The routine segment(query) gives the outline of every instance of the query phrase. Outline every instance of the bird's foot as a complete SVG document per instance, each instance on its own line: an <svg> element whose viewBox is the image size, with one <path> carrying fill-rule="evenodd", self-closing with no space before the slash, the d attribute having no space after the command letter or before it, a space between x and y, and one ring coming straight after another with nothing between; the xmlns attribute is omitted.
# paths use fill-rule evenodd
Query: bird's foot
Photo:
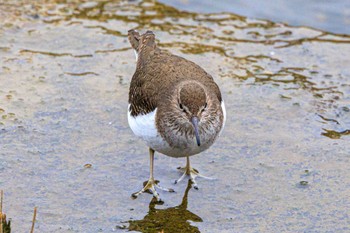
<svg viewBox="0 0 350 233"><path fill-rule="evenodd" d="M183 174L179 179L175 180L175 184L179 183L181 181L187 176L189 176L194 188L197 189L198 189L198 186L195 180L198 176L199 177L210 180L214 180L215 178L208 177L200 174L197 169L195 169L191 167L185 166L187 167L178 167L178 171L179 170L184 173Z"/></svg>
<svg viewBox="0 0 350 233"><path fill-rule="evenodd" d="M144 182L144 187L139 191L132 194L132 197L135 198L136 198L141 194L145 192L152 194L153 194L154 198L156 198L157 202L161 202L161 200L157 191L156 192L156 188L165 191L170 192L174 192L174 190L170 188L165 188L159 185L158 186L159 181L152 178L151 177L148 181Z"/></svg>

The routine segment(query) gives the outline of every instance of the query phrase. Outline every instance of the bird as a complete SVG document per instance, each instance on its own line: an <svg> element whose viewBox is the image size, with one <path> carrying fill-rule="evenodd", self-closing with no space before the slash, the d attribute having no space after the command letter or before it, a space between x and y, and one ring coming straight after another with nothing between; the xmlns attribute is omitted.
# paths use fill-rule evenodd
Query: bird
<svg viewBox="0 0 350 233"><path fill-rule="evenodd" d="M132 194L133 199L145 192L151 192L157 201L161 201L157 189L174 193L174 189L161 187L154 178L154 156L155 152L176 158L186 158L186 166L180 169L184 172L179 179L175 180L175 184L179 182L188 176L195 189L199 189L195 177L211 178L199 173L190 163L190 157L206 150L214 143L223 130L226 119L226 111L221 92L213 77L197 64L182 57L173 54L168 51L157 46L155 34L149 30L142 34L132 28L128 33L128 39L136 55L136 69L130 81L128 107L128 124L135 135L143 140L149 148L150 164L150 177L141 190Z"/></svg>

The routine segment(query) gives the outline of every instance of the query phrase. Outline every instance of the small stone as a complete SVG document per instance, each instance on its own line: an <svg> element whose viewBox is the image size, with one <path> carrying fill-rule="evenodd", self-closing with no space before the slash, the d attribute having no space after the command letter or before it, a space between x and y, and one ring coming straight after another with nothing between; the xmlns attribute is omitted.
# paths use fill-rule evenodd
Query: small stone
<svg viewBox="0 0 350 233"><path fill-rule="evenodd" d="M78 7L81 9L90 9L95 7L99 4L96 2L86 2L82 4Z"/></svg>
<svg viewBox="0 0 350 233"><path fill-rule="evenodd" d="M299 184L303 186L307 186L308 185L308 181L300 181Z"/></svg>
<svg viewBox="0 0 350 233"><path fill-rule="evenodd" d="M285 99L293 99L291 97L280 94L280 98Z"/></svg>
<svg viewBox="0 0 350 233"><path fill-rule="evenodd" d="M126 229L126 226L124 225L116 225L116 227L114 228L119 229Z"/></svg>

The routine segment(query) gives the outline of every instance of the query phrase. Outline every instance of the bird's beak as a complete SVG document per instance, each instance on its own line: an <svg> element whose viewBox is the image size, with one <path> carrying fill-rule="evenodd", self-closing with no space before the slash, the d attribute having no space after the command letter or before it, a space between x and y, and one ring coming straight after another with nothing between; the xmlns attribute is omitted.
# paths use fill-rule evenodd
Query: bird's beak
<svg viewBox="0 0 350 233"><path fill-rule="evenodd" d="M195 137L196 137L197 145L200 146L200 140L198 128L198 124L199 120L197 116L196 118L195 116L191 118L191 121L194 127Z"/></svg>

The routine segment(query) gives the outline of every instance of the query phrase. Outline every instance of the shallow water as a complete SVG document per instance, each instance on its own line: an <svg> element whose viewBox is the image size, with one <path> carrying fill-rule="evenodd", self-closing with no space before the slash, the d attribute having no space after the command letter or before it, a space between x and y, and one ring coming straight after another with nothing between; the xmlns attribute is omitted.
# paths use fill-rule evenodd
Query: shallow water
<svg viewBox="0 0 350 233"><path fill-rule="evenodd" d="M251 19L232 14L201 14L182 12L172 7L152 1L106 1L79 3L75 1L48 1L25 4L21 1L10 0L0 5L0 154L0 188L5 191L4 212L12 219L13 232L29 232L34 205L38 207L36 232L106 232L134 230L146 232L300 232L350 232L350 177L350 130L350 36L341 36L301 27L291 27L266 21ZM211 73L221 88L227 109L226 127L221 137L210 150L191 158L192 164L203 174L217 178L213 181L198 179L199 190L190 189L186 181L174 186L173 181L181 175L175 168L185 163L185 159L175 159L160 155L155 159L155 175L162 185L176 189L176 193L159 192L165 202L162 206L151 203L151 195L145 194L132 201L130 194L137 191L148 177L148 150L142 141L135 139L128 126L126 114L128 86L135 67L135 58L126 38L127 29L154 30L161 47L194 61Z"/></svg>

